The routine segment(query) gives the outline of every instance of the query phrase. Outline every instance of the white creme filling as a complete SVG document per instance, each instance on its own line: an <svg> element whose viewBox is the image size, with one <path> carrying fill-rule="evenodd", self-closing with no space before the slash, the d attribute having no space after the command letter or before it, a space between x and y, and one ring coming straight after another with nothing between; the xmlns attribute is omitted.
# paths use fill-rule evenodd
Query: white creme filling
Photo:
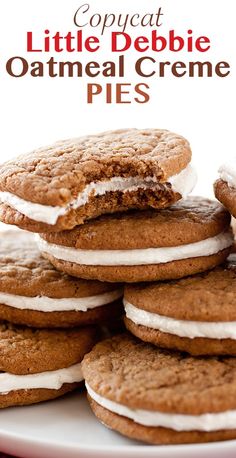
<svg viewBox="0 0 236 458"><path fill-rule="evenodd" d="M85 312L90 309L109 304L122 297L123 293L123 289L121 288L116 290L94 296L85 297L77 298L51 298L44 296L29 297L16 295L5 293L0 292L0 303L9 306L19 309L24 310L35 310L43 312L77 311Z"/></svg>
<svg viewBox="0 0 236 458"><path fill-rule="evenodd" d="M141 325L167 333L181 337L186 337L192 339L198 337L220 339L236 339L236 322L207 322L180 320L152 313L136 307L132 304L124 300L124 304L126 315L131 321L138 325Z"/></svg>
<svg viewBox="0 0 236 458"><path fill-rule="evenodd" d="M34 374L22 375L16 375L8 373L0 373L0 394L6 394L12 391L27 389L54 389L59 390L63 384L68 383L73 383L82 381L84 379L82 373L81 367L81 363L77 363L69 367L53 371L48 371Z"/></svg>
<svg viewBox="0 0 236 458"><path fill-rule="evenodd" d="M83 265L120 266L146 265L155 264L166 263L179 260L204 256L209 256L219 252L232 245L233 241L233 236L230 230L221 233L216 236L197 242L180 246L170 247L153 248L126 250L87 250L77 249L49 243L41 238L40 236L36 236L37 243L40 251L47 253L58 259Z"/></svg>
<svg viewBox="0 0 236 458"><path fill-rule="evenodd" d="M48 206L27 201L9 192L1 191L0 194L0 201L7 204L14 209L33 220L54 225L60 216L67 214L72 209L76 209L84 205L88 202L91 195L98 196L104 195L108 192L117 191L127 192L134 191L140 188L145 189L154 188L160 184L154 177L148 177L144 179L140 179L139 177L130 177L126 178L120 177L114 177L109 180L103 181L93 182L87 185L77 198L72 201L64 207L60 206ZM193 189L197 181L196 173L191 164L189 164L184 170L168 179L168 183L170 183L174 192L179 193L185 198Z"/></svg>
<svg viewBox="0 0 236 458"><path fill-rule="evenodd" d="M219 169L219 177L224 181L230 186L234 188L236 188L236 158L234 159L232 159L223 164Z"/></svg>
<svg viewBox="0 0 236 458"><path fill-rule="evenodd" d="M133 409L105 398L94 392L90 386L87 383L86 386L89 396L98 404L112 412L130 419L137 423L145 426L169 428L178 431L208 431L206 432L231 429L235 429L236 421L236 410L232 410L218 413L208 413L199 415L195 415L164 413L155 411L151 411L139 409Z"/></svg>

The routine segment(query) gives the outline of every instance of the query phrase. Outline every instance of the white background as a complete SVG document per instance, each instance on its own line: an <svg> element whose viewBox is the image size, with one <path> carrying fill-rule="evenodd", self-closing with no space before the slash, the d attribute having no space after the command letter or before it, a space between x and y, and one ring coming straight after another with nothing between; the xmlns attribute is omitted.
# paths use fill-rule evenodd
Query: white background
<svg viewBox="0 0 236 458"><path fill-rule="evenodd" d="M135 13L155 12L161 5L164 13L163 26L158 30L161 34L174 27L177 33L184 34L190 27L196 36L206 35L211 38L212 50L204 54L194 53L192 55L163 53L155 57L161 60L211 60L215 62L223 60L229 61L231 65L231 76L224 78L173 78L160 79L156 77L145 81L151 85L151 101L146 104L107 105L102 96L92 105L86 105L86 82L95 82L88 78L34 78L27 76L20 78L13 78L7 75L5 68L6 60L15 55L25 56L29 61L48 59L53 53L46 57L39 54L26 55L26 31L34 30L37 44L41 46L44 29L63 32L76 31L73 21L73 16L76 10L86 0L8 0L1 3L0 32L0 84L1 118L1 141L0 160L4 161L19 154L59 139L121 127L149 127L166 128L180 133L190 139L194 159L200 179L195 193L212 194L212 184L217 174L217 168L227 157L235 154L235 112L236 100L235 77L235 0L196 0L130 1L88 0L92 13L110 12ZM108 31L103 42L104 50L95 55L84 52L82 56L76 53L59 55L61 60L112 60L116 57L108 53L109 33ZM143 81L128 69L127 76L123 81L133 83ZM140 55L134 51L127 57L130 66ZM99 79L104 82L115 83L115 79ZM85 32L94 34L94 30L86 28ZM135 35L143 34L143 30L136 30Z"/></svg>

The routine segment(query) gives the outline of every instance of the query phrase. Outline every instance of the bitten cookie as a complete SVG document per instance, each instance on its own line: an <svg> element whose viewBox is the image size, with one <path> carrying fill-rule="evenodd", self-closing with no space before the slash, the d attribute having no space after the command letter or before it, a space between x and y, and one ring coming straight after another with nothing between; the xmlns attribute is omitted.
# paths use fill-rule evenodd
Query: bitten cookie
<svg viewBox="0 0 236 458"><path fill-rule="evenodd" d="M94 218L102 214L123 211L133 208L142 209L167 207L188 194L193 188L196 182L196 175L191 165L191 151L188 141L181 136L165 130L153 129L124 129L58 142L48 147L39 149L27 155L21 156L0 166L0 218L4 223L16 225L33 232L50 232L71 229L89 219Z"/></svg>
<svg viewBox="0 0 236 458"><path fill-rule="evenodd" d="M59 233L41 234L38 240L39 248L44 256L49 259L57 269L82 278L114 282L137 282L179 278L212 268L224 261L228 255L234 239L230 228L230 214L217 202L197 197L193 197L180 202L167 209L159 211L154 210L139 212L133 212L104 216L77 227L73 230Z"/></svg>
<svg viewBox="0 0 236 458"><path fill-rule="evenodd" d="M128 330L143 341L152 343L160 347L188 352L193 355L236 355L236 263L230 262L223 267L218 267L211 271L183 279L166 283L157 283L134 285L127 285L125 289L124 303L126 316L125 323Z"/></svg>
<svg viewBox="0 0 236 458"><path fill-rule="evenodd" d="M234 217L236 217L236 159L232 159L222 165L219 170L219 178L214 184L214 189L216 198L225 206Z"/></svg>
<svg viewBox="0 0 236 458"><path fill-rule="evenodd" d="M78 387L83 380L81 368L81 362L85 354L89 352L98 339L96 328L91 327L69 330L40 330L14 326L6 322L0 322L0 408L12 406L25 405L32 404L56 398Z"/></svg>
<svg viewBox="0 0 236 458"><path fill-rule="evenodd" d="M120 317L123 309L122 302L123 289L121 285L76 279L55 270L53 266L40 255L32 234L21 231L5 231L0 234L0 318L18 324L39 327L65 327L113 321Z"/></svg>
<svg viewBox="0 0 236 458"><path fill-rule="evenodd" d="M236 358L225 357L194 358L178 352L169 352L144 343L128 335L123 334L97 344L91 352L83 359L82 368L87 388L89 401L92 409L99 420L105 425L129 437L153 444L167 444L203 442L224 440L236 438Z"/></svg>

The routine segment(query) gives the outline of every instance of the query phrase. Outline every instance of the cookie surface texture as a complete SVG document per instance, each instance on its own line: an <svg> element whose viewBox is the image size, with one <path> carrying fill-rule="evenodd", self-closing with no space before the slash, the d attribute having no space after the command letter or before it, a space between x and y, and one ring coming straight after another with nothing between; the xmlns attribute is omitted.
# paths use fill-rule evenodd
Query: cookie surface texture
<svg viewBox="0 0 236 458"><path fill-rule="evenodd" d="M123 334L97 344L91 352L83 359L82 368L86 383L91 406L96 416L107 426L129 437L155 444L166 444L200 442L231 439L236 437L236 430L234 424L230 423L235 415L236 369L235 358L226 357L194 358L183 353L165 351L139 341L127 334Z"/></svg>
<svg viewBox="0 0 236 458"><path fill-rule="evenodd" d="M32 404L58 397L68 392L73 390L82 384L83 378L81 367L81 362L85 354L89 352L98 340L98 332L95 328L91 327L69 330L47 330L31 329L26 327L16 326L6 322L1 322L0 327L0 408L11 406Z"/></svg>
<svg viewBox="0 0 236 458"><path fill-rule="evenodd" d="M236 355L236 268L234 262L228 262L224 266L215 268L214 270L179 280L166 283L155 283L135 285L127 285L125 289L124 300L126 315L125 321L127 329L136 336L144 341L152 343L164 348L183 351L196 355Z"/></svg>
<svg viewBox="0 0 236 458"><path fill-rule="evenodd" d="M39 248L44 256L59 270L82 278L113 282L136 282L175 279L207 270L223 262L229 254L233 241L232 231L229 226L230 222L230 215L218 202L198 197L190 197L166 209L160 211L152 210L140 212L136 211L103 216L78 227L71 231L41 234L38 240Z"/></svg>
<svg viewBox="0 0 236 458"><path fill-rule="evenodd" d="M121 298L122 294L122 286L78 279L57 271L48 261L41 256L32 234L16 230L18 231L5 231L0 234L0 318L17 324L39 327L62 327L79 326L115 320L120 316L122 308Z"/></svg>
<svg viewBox="0 0 236 458"><path fill-rule="evenodd" d="M21 156L0 166L0 198L1 202L0 217L3 222L15 225L33 232L49 232L71 229L89 219L97 217L102 214L123 211L133 208L139 209L168 207L192 190L196 182L196 175L190 164L191 158L191 151L188 141L181 136L165 130L155 129L124 129L58 142L52 145Z"/></svg>

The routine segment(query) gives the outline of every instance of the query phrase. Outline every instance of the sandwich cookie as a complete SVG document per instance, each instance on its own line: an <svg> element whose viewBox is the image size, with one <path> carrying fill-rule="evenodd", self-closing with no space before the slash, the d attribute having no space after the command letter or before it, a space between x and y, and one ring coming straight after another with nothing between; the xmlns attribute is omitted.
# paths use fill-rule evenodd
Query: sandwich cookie
<svg viewBox="0 0 236 458"><path fill-rule="evenodd" d="M224 440L236 438L236 358L224 357L194 358L178 352L169 352L144 343L127 335L123 334L97 344L82 362L82 369L86 384L90 405L97 418L106 426L126 436L153 444L193 443Z"/></svg>
<svg viewBox="0 0 236 458"><path fill-rule="evenodd" d="M219 178L214 184L214 190L216 198L223 204L234 217L236 217L236 158L234 158L225 163L220 167L219 172Z"/></svg>
<svg viewBox="0 0 236 458"><path fill-rule="evenodd" d="M19 324L38 327L58 327L81 326L96 323L110 322L120 318L123 309L122 304L123 289L121 285L76 279L55 270L53 266L41 256L32 234L21 231L7 231L0 234L0 319Z"/></svg>
<svg viewBox="0 0 236 458"><path fill-rule="evenodd" d="M123 211L133 208L142 209L167 207L188 194L196 184L196 174L191 165L191 151L188 141L181 136L165 130L153 129L124 129L59 142L15 159L0 166L0 199L2 203L0 213L1 221L35 232L51 232L71 229L89 219L97 217L102 214Z"/></svg>
<svg viewBox="0 0 236 458"><path fill-rule="evenodd" d="M83 380L81 368L81 362L85 354L89 352L98 339L96 328L91 327L69 330L40 330L14 326L6 322L1 322L0 329L0 408L12 406L25 405L32 404L56 398L78 387Z"/></svg>
<svg viewBox="0 0 236 458"><path fill-rule="evenodd" d="M135 285L127 285L125 289L124 303L126 316L125 323L128 330L143 341L152 343L161 347L188 352L193 355L219 355L223 354L236 355L236 262L230 262L223 267L218 267L214 270L183 279L166 283L155 283Z"/></svg>
<svg viewBox="0 0 236 458"><path fill-rule="evenodd" d="M193 197L182 201L167 209L159 211L152 210L140 212L132 212L104 216L77 227L71 231L64 231L60 233L49 233L41 234L38 238L38 246L43 255L59 270L82 278L113 282L137 282L179 278L212 268L224 261L228 255L233 242L233 238L230 226L230 214L217 202L197 197Z"/></svg>

